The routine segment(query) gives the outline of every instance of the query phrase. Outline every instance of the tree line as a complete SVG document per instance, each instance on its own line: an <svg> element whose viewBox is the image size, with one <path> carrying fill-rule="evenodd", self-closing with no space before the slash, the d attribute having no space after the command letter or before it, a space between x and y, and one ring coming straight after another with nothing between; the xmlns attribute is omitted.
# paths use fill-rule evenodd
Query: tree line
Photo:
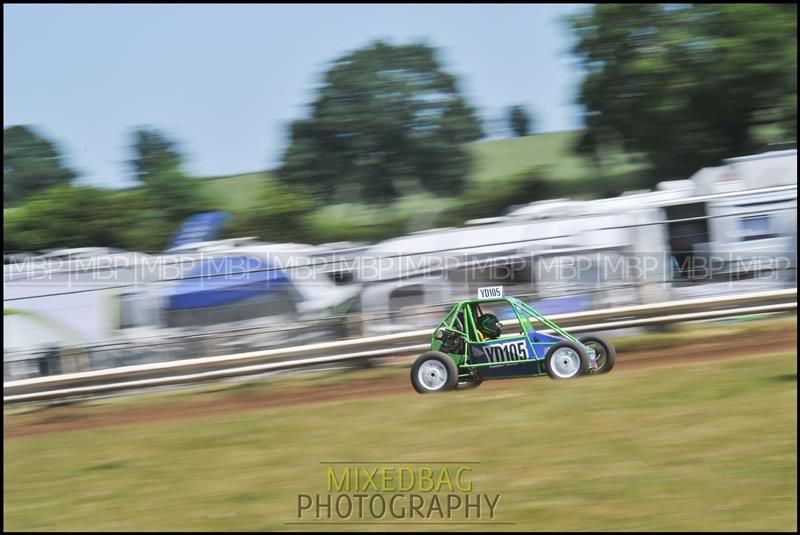
<svg viewBox="0 0 800 535"><path fill-rule="evenodd" d="M584 73L576 101L583 107L585 127L574 150L601 167L605 151L612 147L643 155L657 179L684 178L701 167L718 164L723 158L757 152L778 143L796 146L796 4L671 5L641 5L596 5L566 21L576 37L573 52ZM289 124L289 141L274 177L260 192L256 208L233 216L232 227L237 232L255 231L313 242L302 216L334 203L361 202L386 206L413 193L455 199L465 210L480 211L480 205L502 210L504 204L534 200L548 193L543 177L531 173L513 180L513 195L468 183L472 162L466 146L484 137L484 125L460 88L458 78L444 67L437 49L423 44L395 45L380 40L331 61L304 116ZM34 127L19 125L4 128L4 247L5 251L100 244L147 251L162 248L178 224L190 213L216 208L215 200L203 194L195 179L186 174L177 142L155 128L137 128L132 134L134 188L114 192L75 184L78 174L65 165L57 146ZM535 132L535 117L522 105L508 107L505 119L512 134L522 136ZM473 202L478 190L487 202Z"/></svg>

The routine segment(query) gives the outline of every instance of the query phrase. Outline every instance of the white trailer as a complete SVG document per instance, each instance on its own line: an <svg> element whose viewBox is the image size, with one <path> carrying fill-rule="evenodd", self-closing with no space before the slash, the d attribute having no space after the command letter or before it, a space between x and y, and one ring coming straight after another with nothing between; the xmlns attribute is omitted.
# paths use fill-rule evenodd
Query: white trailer
<svg viewBox="0 0 800 535"><path fill-rule="evenodd" d="M393 331L426 325L437 313L434 306L473 294L473 287L493 282L514 287L539 299L573 296L570 307L612 306L630 302L647 303L700 294L741 291L748 285L760 288L781 286L796 279L796 151L783 151L727 160L721 167L703 169L687 180L661 182L654 191L634 192L613 198L584 202L561 199L531 203L502 216L470 221L463 227L431 230L381 242L368 250L357 280L363 285L362 306L364 313L387 321L373 324L375 330ZM497 279L497 269L486 278L486 266L518 266ZM593 299L573 299L576 294L592 292ZM749 282L730 279L746 277L758 266ZM584 269L575 269L580 262L584 262Z"/></svg>
<svg viewBox="0 0 800 535"><path fill-rule="evenodd" d="M254 344L281 343L282 335L270 333L301 319L307 324L324 323L355 302L358 288L336 284L315 256L327 253L327 249L304 244L265 244L249 238L183 245L172 254L154 255L96 250L92 248L54 252L4 266L4 360L14 360L15 356L67 347L86 347L103 345L153 343L198 334L207 336L241 330L242 336L225 336L227 347L234 349ZM256 277L265 273L280 272L280 278ZM237 259L247 259L248 269L240 270ZM226 273L232 266L234 273Z"/></svg>

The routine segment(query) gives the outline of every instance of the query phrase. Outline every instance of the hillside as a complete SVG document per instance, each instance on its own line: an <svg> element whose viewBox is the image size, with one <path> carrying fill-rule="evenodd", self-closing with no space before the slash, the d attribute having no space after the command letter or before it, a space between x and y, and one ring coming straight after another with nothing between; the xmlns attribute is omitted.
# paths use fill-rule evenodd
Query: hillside
<svg viewBox="0 0 800 535"><path fill-rule="evenodd" d="M469 147L475 159L470 181L477 185L483 181L516 174L538 167L543 169L548 180L578 182L566 192L576 191L585 194L583 181L589 182L601 172L594 167L589 159L574 154L572 150L580 131L568 131L538 134L524 137L478 142ZM213 198L219 200L221 209L235 210L247 206L256 196L252 193L263 181L271 176L270 171L208 178L203 180L203 188ZM612 176L621 181L620 188L635 187L639 173L645 167L627 161L625 154L605 154L606 166L602 171L604 177Z"/></svg>
<svg viewBox="0 0 800 535"><path fill-rule="evenodd" d="M240 209L250 204L258 196L254 194L263 183L271 177L270 173L266 171L262 173L252 173L203 179L201 183L203 191L214 200L219 202L219 208L225 210L233 210Z"/></svg>
<svg viewBox="0 0 800 535"><path fill-rule="evenodd" d="M304 214L289 230L268 219L274 208L259 205L263 190L274 176L272 171L200 179L202 190L216 208L233 213L233 221L226 231L229 236L247 235L269 240L284 240L290 231L294 239L310 243L345 241L361 241L374 242L415 231L444 226L458 226L468 219L498 215L509 206L543 198L569 197L579 199L616 195L625 191L652 186L645 166L622 153L605 150L601 168L596 167L591 159L576 155L572 149L582 131L568 131L538 134L524 137L477 142L468 146L474 158L474 165L463 195L441 198L416 190L388 206L365 202L326 205Z"/></svg>
<svg viewBox="0 0 800 535"><path fill-rule="evenodd" d="M490 178L515 174L536 167L546 167L549 180L581 180L595 175L599 172L592 164L591 160L577 155L572 150L581 131L566 131L540 134L528 136L475 143L470 147L475 159L472 179L480 181ZM630 159L620 153L605 153L606 164L605 173L617 175L641 170L643 166L625 162Z"/></svg>

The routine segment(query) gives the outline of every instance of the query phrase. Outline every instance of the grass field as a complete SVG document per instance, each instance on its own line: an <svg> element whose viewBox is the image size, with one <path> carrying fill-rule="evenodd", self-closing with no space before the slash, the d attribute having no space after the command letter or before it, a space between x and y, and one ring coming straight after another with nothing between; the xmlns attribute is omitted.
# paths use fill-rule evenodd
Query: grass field
<svg viewBox="0 0 800 535"><path fill-rule="evenodd" d="M245 411L211 418L123 426L8 439L4 443L4 526L10 530L193 530L388 529L380 525L295 525L298 494L325 493L325 461L406 462L473 461L473 491L500 496L495 525L458 525L457 529L535 530L795 530L797 526L797 356L794 352L619 371L605 376L558 383L543 379L490 382L478 389L438 396L395 394L374 398ZM451 524L400 525L389 529L453 529ZM406 368L362 373L407 373Z"/></svg>

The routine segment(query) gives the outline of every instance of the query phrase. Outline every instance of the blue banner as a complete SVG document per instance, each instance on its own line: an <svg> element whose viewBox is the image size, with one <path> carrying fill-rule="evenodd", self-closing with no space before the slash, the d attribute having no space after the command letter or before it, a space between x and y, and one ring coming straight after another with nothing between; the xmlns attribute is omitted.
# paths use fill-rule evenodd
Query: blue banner
<svg viewBox="0 0 800 535"><path fill-rule="evenodd" d="M176 233L168 249L196 242L210 241L218 238L225 224L229 218L229 214L223 212L215 211L194 214L187 218Z"/></svg>

